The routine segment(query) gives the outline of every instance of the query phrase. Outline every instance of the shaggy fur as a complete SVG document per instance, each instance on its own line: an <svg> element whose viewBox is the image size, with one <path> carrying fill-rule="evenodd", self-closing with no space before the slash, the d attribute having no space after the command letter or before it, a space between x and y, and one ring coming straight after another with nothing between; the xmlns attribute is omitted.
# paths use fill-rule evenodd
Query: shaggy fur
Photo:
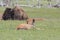
<svg viewBox="0 0 60 40"><path fill-rule="evenodd" d="M3 20L8 20L13 19L13 15L15 14L12 13L12 9L10 8L6 8L6 10L4 12L3 17L2 15Z"/></svg>
<svg viewBox="0 0 60 40"><path fill-rule="evenodd" d="M23 20L28 19L28 17L24 10L18 6L15 6L14 9L14 19Z"/></svg>
<svg viewBox="0 0 60 40"><path fill-rule="evenodd" d="M11 20L9 19L16 20L24 20L28 19L28 17L26 13L25 13L23 9L18 6L17 6L13 8L6 8L3 14L3 17L2 15L3 20Z"/></svg>

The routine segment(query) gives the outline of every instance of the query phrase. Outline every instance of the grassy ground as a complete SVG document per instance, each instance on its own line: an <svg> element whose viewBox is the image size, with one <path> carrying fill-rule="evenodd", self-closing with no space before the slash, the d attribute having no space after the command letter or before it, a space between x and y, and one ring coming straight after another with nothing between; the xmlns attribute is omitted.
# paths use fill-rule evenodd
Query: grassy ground
<svg viewBox="0 0 60 40"><path fill-rule="evenodd" d="M33 8L28 8L24 7L24 9L29 16L29 17L34 18L45 18L47 20L41 21L37 21L35 22L35 26L38 28L45 29L43 30L38 30L34 29L26 30L16 30L16 26L22 23L25 23L25 21L21 21L15 20L14 21L10 20L6 21L0 20L0 40L60 40L60 9L54 8L50 9L46 8L39 8L41 9ZM0 8L1 11L0 12L3 13L4 8Z"/></svg>

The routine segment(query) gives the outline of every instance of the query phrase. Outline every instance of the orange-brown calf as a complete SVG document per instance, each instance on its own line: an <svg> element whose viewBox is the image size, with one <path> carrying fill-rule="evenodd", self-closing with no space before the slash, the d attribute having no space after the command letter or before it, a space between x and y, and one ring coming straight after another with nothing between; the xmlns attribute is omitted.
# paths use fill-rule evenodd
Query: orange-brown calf
<svg viewBox="0 0 60 40"><path fill-rule="evenodd" d="M17 26L17 30L22 29L30 29L34 27L34 25L33 25L35 21L34 19L27 19L27 23L25 24L21 24Z"/></svg>

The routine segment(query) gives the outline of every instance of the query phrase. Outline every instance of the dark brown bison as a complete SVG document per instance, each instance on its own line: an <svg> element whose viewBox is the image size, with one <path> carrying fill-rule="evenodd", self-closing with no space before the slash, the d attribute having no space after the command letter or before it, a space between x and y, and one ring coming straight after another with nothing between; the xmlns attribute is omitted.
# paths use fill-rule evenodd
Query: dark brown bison
<svg viewBox="0 0 60 40"><path fill-rule="evenodd" d="M4 21L5 20L11 20L9 19L16 20L24 20L28 19L28 17L26 13L25 13L23 9L17 6L13 7L15 8L6 8L4 12L2 17Z"/></svg>
<svg viewBox="0 0 60 40"><path fill-rule="evenodd" d="M3 14L2 19L4 20L8 20L13 19L13 14L14 16L13 10L10 8L6 8Z"/></svg>
<svg viewBox="0 0 60 40"><path fill-rule="evenodd" d="M14 19L23 20L28 19L28 17L24 10L18 6L16 6L13 8L14 12Z"/></svg>

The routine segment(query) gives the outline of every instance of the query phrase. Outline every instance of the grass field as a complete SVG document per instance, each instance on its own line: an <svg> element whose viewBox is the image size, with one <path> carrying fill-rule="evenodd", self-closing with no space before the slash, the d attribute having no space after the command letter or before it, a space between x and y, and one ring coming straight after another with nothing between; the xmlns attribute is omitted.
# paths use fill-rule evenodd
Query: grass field
<svg viewBox="0 0 60 40"><path fill-rule="evenodd" d="M25 21L12 20L14 21L10 20L6 21L0 20L0 40L60 40L60 9L54 8L43 8L37 9L39 8L33 8L23 7L26 12L30 18L45 18L47 20L40 21L36 21L35 24L36 28L40 28L45 30L38 30L34 29L26 30L16 30L16 26L22 23L25 23ZM0 13L3 13L4 9L5 8L0 8Z"/></svg>

